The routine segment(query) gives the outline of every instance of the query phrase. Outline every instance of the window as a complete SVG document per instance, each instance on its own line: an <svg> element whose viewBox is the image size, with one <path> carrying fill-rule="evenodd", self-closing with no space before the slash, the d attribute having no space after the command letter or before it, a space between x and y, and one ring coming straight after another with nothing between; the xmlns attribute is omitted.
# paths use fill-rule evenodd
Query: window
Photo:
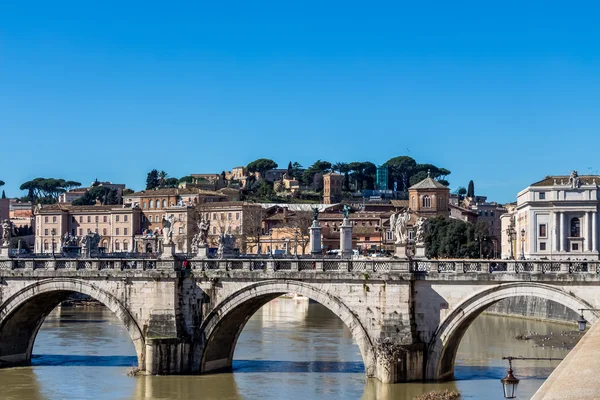
<svg viewBox="0 0 600 400"><path fill-rule="evenodd" d="M183 234L183 228L181 227L179 227L179 231L178 229L179 234Z"/></svg>
<svg viewBox="0 0 600 400"><path fill-rule="evenodd" d="M580 237L580 222L579 218L575 218L577 217L571 219L571 232L570 236L573 237Z"/></svg>
<svg viewBox="0 0 600 400"><path fill-rule="evenodd" d="M147 207L147 203L145 202L143 202L143 208L146 209Z"/></svg>
<svg viewBox="0 0 600 400"><path fill-rule="evenodd" d="M91 233L91 228L88 228L87 231L88 234Z"/></svg>
<svg viewBox="0 0 600 400"><path fill-rule="evenodd" d="M107 241L106 240L102 242L102 248L103 246L106 250L108 243L107 245Z"/></svg>
<svg viewBox="0 0 600 400"><path fill-rule="evenodd" d="M413 209L416 208L416 201L414 195L412 198L412 207Z"/></svg>
<svg viewBox="0 0 600 400"><path fill-rule="evenodd" d="M83 218L81 215L79 218L79 222L82 223L83 223Z"/></svg>
<svg viewBox="0 0 600 400"><path fill-rule="evenodd" d="M149 208L153 208L153 205L154 203L151 199L149 202Z"/></svg>
<svg viewBox="0 0 600 400"><path fill-rule="evenodd" d="M216 213L213 213L212 215L212 219L215 220L216 220L217 216L216 218Z"/></svg>
<svg viewBox="0 0 600 400"><path fill-rule="evenodd" d="M103 222L106 223L108 219L107 220L107 216L103 216Z"/></svg>
<svg viewBox="0 0 600 400"><path fill-rule="evenodd" d="M546 244L545 242L541 242L540 245L540 249L541 251L545 251L546 249Z"/></svg>
<svg viewBox="0 0 600 400"><path fill-rule="evenodd" d="M128 215L124 215L124 222L128 222Z"/></svg>
<svg viewBox="0 0 600 400"><path fill-rule="evenodd" d="M484 216L487 217L488 216L488 212L486 209L484 212Z"/></svg>
<svg viewBox="0 0 600 400"><path fill-rule="evenodd" d="M44 235L47 236L48 234L48 229L45 229L44 231Z"/></svg>
<svg viewBox="0 0 600 400"><path fill-rule="evenodd" d="M44 241L43 246L44 246L44 250L47 251L49 250L49 246L47 241Z"/></svg>
<svg viewBox="0 0 600 400"><path fill-rule="evenodd" d="M368 236L366 236L365 239L366 242L370 242L370 237Z"/></svg>
<svg viewBox="0 0 600 400"><path fill-rule="evenodd" d="M574 251L578 251L579 249L578 243L573 243L572 246L572 250Z"/></svg>
<svg viewBox="0 0 600 400"><path fill-rule="evenodd" d="M57 222L57 217L55 216L52 217L52 222L55 223Z"/></svg>
<svg viewBox="0 0 600 400"><path fill-rule="evenodd" d="M128 251L129 248L128 241L124 240L123 245L123 251Z"/></svg>
<svg viewBox="0 0 600 400"><path fill-rule="evenodd" d="M87 222L90 223L91 221L91 216L87 216Z"/></svg>
<svg viewBox="0 0 600 400"><path fill-rule="evenodd" d="M542 238L546 238L547 236L547 225L545 224L540 224L539 227L539 237Z"/></svg>
<svg viewBox="0 0 600 400"><path fill-rule="evenodd" d="M440 209L440 210L444 208L444 198L443 196L438 198L438 209Z"/></svg>
<svg viewBox="0 0 600 400"><path fill-rule="evenodd" d="M103 236L106 236L107 234L107 229L105 228L103 228Z"/></svg>
<svg viewBox="0 0 600 400"><path fill-rule="evenodd" d="M232 213L230 213L232 212L228 213L228 220L232 220Z"/></svg>
<svg viewBox="0 0 600 400"><path fill-rule="evenodd" d="M423 208L431 208L431 198L427 195L425 195L422 200L422 204Z"/></svg>
<svg viewBox="0 0 600 400"><path fill-rule="evenodd" d="M181 221L183 220L183 215L181 214L178 215L178 220Z"/></svg>
<svg viewBox="0 0 600 400"><path fill-rule="evenodd" d="M116 228L116 235L120 235L120 228Z"/></svg>
<svg viewBox="0 0 600 400"><path fill-rule="evenodd" d="M386 240L389 241L393 240L393 232L391 230L387 230L389 231L386 231Z"/></svg>
<svg viewBox="0 0 600 400"><path fill-rule="evenodd" d="M216 234L217 232L216 226L215 228L213 225L213 234Z"/></svg>
<svg viewBox="0 0 600 400"><path fill-rule="evenodd" d="M117 214L115 218L116 222L120 222L120 216L118 215Z"/></svg>
<svg viewBox="0 0 600 400"><path fill-rule="evenodd" d="M163 200L162 203L162 207L165 208L166 208L167 204L166 200Z"/></svg>
<svg viewBox="0 0 600 400"><path fill-rule="evenodd" d="M544 192L540 192L539 195L539 199L541 200L545 200L546 197L545 196L546 193Z"/></svg>
<svg viewBox="0 0 600 400"><path fill-rule="evenodd" d="M236 214L236 220L239 220L240 218L240 214L238 211Z"/></svg>
<svg viewBox="0 0 600 400"><path fill-rule="evenodd" d="M79 230L79 236L82 236L83 234L83 230L81 227Z"/></svg>
<svg viewBox="0 0 600 400"><path fill-rule="evenodd" d="M225 220L225 215L222 211L220 214L220 218L221 220Z"/></svg>
<svg viewBox="0 0 600 400"><path fill-rule="evenodd" d="M490 211L490 216L493 217L494 217L494 211Z"/></svg>
<svg viewBox="0 0 600 400"><path fill-rule="evenodd" d="M151 216L149 216L148 219L151 224L153 221L153 217Z"/></svg>
<svg viewBox="0 0 600 400"><path fill-rule="evenodd" d="M124 228L123 230L123 234L126 235L128 235L128 228Z"/></svg>
<svg viewBox="0 0 600 400"><path fill-rule="evenodd" d="M413 240L414 236L414 232L412 230L408 232L409 234L409 240Z"/></svg>
<svg viewBox="0 0 600 400"><path fill-rule="evenodd" d="M99 216L95 216L95 222L98 223L99 221Z"/></svg>
<svg viewBox="0 0 600 400"><path fill-rule="evenodd" d="M117 239L115 242L115 251L120 251L120 243Z"/></svg>
<svg viewBox="0 0 600 400"><path fill-rule="evenodd" d="M47 215L44 219L44 222L47 223L49 222L49 218Z"/></svg>

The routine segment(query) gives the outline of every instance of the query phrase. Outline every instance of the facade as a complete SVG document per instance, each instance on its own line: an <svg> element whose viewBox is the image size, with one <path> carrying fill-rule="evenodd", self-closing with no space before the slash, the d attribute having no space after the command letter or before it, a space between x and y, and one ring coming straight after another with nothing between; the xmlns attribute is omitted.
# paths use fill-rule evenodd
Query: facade
<svg viewBox="0 0 600 400"><path fill-rule="evenodd" d="M106 252L129 252L134 250L134 237L141 228L141 209L119 206L73 206L69 204L55 204L51 205L38 205L35 211L35 235L34 252L39 253L60 252L61 237L67 233L73 236L81 237L89 233L94 232L100 234L100 242L99 246L104 248Z"/></svg>
<svg viewBox="0 0 600 400"><path fill-rule="evenodd" d="M449 218L460 220L469 223L474 224L478 221L478 216L476 212L459 206L451 203L449 205L450 214Z"/></svg>
<svg viewBox="0 0 600 400"><path fill-rule="evenodd" d="M376 174L376 190L378 190L383 191L388 190L388 167L384 165L384 166L377 167Z"/></svg>
<svg viewBox="0 0 600 400"><path fill-rule="evenodd" d="M264 175L264 179L269 182L272 182L281 181L286 173L287 173L287 169L274 169L270 170L267 170Z"/></svg>
<svg viewBox="0 0 600 400"><path fill-rule="evenodd" d="M450 217L449 202L450 192L449 188L431 178L428 172L428 177L412 186L408 189L409 195L409 207L414 214L418 217L430 218L439 216Z"/></svg>
<svg viewBox="0 0 600 400"><path fill-rule="evenodd" d="M495 239L500 239L502 230L501 223L501 216L507 211L504 207L494 202L485 202L481 203L477 203L470 208L477 213L477 222L485 222L488 227L490 236Z"/></svg>
<svg viewBox="0 0 600 400"><path fill-rule="evenodd" d="M341 174L330 172L323 176L324 183L323 194L323 204L333 204L341 201L342 187L344 176Z"/></svg>
<svg viewBox="0 0 600 400"><path fill-rule="evenodd" d="M227 196L222 193L200 189L195 187L187 187L183 188L164 188L152 190L146 190L130 194L124 200L124 204L133 205L137 204L143 210L148 212L164 210L169 207L182 206L191 206L206 203L223 201L227 200Z"/></svg>
<svg viewBox="0 0 600 400"><path fill-rule="evenodd" d="M87 188L76 188L78 189L73 189L61 194L59 197L59 203L71 203L76 200L84 196L85 194L88 190Z"/></svg>
<svg viewBox="0 0 600 400"><path fill-rule="evenodd" d="M514 232L512 240L517 244L515 257L529 259L577 259L598 260L598 216L600 176L579 176L575 170L570 176L550 176L529 186L517 195L517 204L514 217ZM506 231L503 231L503 244L510 240Z"/></svg>

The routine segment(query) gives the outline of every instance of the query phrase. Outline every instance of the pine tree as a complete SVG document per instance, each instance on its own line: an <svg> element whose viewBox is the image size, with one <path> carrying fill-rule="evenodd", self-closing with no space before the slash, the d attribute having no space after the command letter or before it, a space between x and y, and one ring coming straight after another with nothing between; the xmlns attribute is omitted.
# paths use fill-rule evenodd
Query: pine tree
<svg viewBox="0 0 600 400"><path fill-rule="evenodd" d="M474 183L471 179L468 185L467 193L467 197L472 198L476 197L475 196L474 187Z"/></svg>
<svg viewBox="0 0 600 400"><path fill-rule="evenodd" d="M5 191L3 189L2 194L1 198L3 199L6 199Z"/></svg>
<svg viewBox="0 0 600 400"><path fill-rule="evenodd" d="M292 179L293 175L293 170L291 160L288 164L287 171L287 177L288 179Z"/></svg>

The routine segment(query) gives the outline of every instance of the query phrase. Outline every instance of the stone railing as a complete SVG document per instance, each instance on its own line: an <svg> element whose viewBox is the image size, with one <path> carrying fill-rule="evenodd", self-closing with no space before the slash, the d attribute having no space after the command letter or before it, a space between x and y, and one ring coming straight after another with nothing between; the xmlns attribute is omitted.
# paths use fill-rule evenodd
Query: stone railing
<svg viewBox="0 0 600 400"><path fill-rule="evenodd" d="M404 273L426 274L433 273L459 274L472 273L484 274L489 273L535 274L600 274L600 261L563 261L467 260L405 260L386 258L369 259L291 258L242 258L220 259L190 259L183 261L177 259L135 258L94 258L90 259L76 258L21 258L0 259L0 270L68 270L73 271L82 270L99 271L108 270L129 271L167 270L174 271L185 269L208 271L212 270L235 271L288 271L313 272Z"/></svg>
<svg viewBox="0 0 600 400"><path fill-rule="evenodd" d="M162 270L174 270L181 269L182 262L175 260L169 260L145 259L135 258L129 259L123 258L119 259L113 258L108 259L56 258L14 258L12 259L0 259L0 271L5 270L21 270L25 271L46 270L64 270L68 271L87 270L91 271L112 270L138 270L142 271L159 269Z"/></svg>

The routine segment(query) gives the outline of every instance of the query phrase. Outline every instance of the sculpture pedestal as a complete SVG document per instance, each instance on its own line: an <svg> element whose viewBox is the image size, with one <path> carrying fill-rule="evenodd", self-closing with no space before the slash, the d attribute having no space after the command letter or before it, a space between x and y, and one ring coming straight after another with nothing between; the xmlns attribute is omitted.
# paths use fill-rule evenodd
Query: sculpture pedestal
<svg viewBox="0 0 600 400"><path fill-rule="evenodd" d="M416 244L415 247L415 258L421 258L421 259L426 257L425 254L425 245L423 244Z"/></svg>
<svg viewBox="0 0 600 400"><path fill-rule="evenodd" d="M406 259L408 258L407 253L407 245L405 244L396 244L395 252L395 256L402 259Z"/></svg>
<svg viewBox="0 0 600 400"><path fill-rule="evenodd" d="M351 257L352 255L352 227L349 222L347 218L344 218L342 225L340 227L340 250L342 258Z"/></svg>
<svg viewBox="0 0 600 400"><path fill-rule="evenodd" d="M175 250L175 244L171 242L172 243L167 244L163 244L163 247L162 252L159 258L162 260L163 259L172 259L174 258Z"/></svg>
<svg viewBox="0 0 600 400"><path fill-rule="evenodd" d="M208 258L208 247L204 246L200 246L197 251L196 258L200 259L204 259Z"/></svg>
<svg viewBox="0 0 600 400"><path fill-rule="evenodd" d="M8 259L10 256L10 247L8 246L0 246L0 259Z"/></svg>
<svg viewBox="0 0 600 400"><path fill-rule="evenodd" d="M321 240L321 227L319 226L317 221L313 221L313 225L309 228L310 234L310 253L314 255L319 255L322 253Z"/></svg>

